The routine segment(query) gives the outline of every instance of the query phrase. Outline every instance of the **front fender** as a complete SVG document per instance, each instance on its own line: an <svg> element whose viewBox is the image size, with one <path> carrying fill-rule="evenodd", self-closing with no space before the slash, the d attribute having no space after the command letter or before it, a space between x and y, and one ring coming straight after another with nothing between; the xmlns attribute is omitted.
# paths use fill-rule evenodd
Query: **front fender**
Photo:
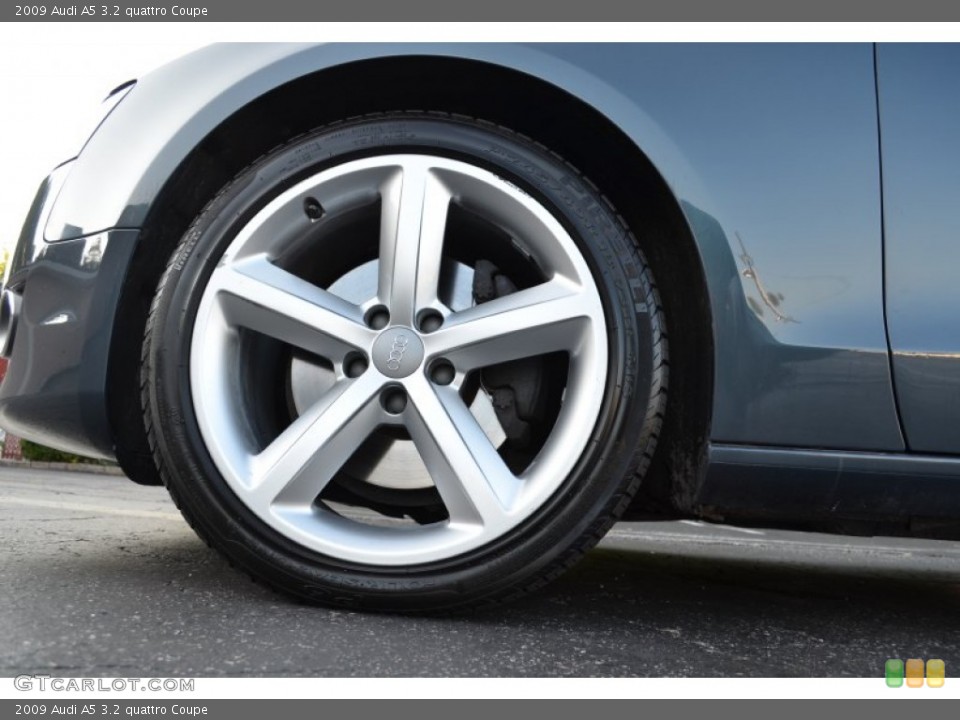
<svg viewBox="0 0 960 720"><path fill-rule="evenodd" d="M663 132L639 107L598 77L551 53L548 46L536 47L495 44L352 44L226 43L209 46L177 60L141 78L126 98L106 119L84 147L62 189L45 228L45 238L51 242L85 236L110 228L140 228L160 191L189 153L213 130L247 104L280 85L329 68L358 61L401 56L433 56L475 60L519 70L554 85L595 107L637 142L666 177L679 176L687 187L696 183L695 173Z"/></svg>
<svg viewBox="0 0 960 720"><path fill-rule="evenodd" d="M721 442L899 452L905 449L893 397L883 313L882 257L876 103L871 45L723 45L281 44L225 44L204 48L143 78L88 142L66 180L44 231L48 242L86 236L111 228L140 228L165 185L194 148L229 117L278 86L327 69L377 58L432 56L477 61L519 71L570 94L608 119L647 157L676 198L698 250L709 292L715 342L712 440Z"/></svg>

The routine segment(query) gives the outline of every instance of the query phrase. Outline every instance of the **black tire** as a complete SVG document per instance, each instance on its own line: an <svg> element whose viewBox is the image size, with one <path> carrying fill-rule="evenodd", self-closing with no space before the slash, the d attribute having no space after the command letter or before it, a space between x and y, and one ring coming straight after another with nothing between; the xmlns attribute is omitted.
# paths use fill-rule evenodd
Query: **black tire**
<svg viewBox="0 0 960 720"><path fill-rule="evenodd" d="M641 250L642 236L636 236L596 188L559 157L529 139L485 122L436 114L399 113L361 118L326 127L295 139L254 163L221 191L196 218L171 257L157 290L145 330L141 371L144 420L156 464L164 482L187 521L203 539L237 567L273 587L310 602L401 611L448 609L514 598L539 587L564 572L603 536L630 503L654 453L666 401L667 359L664 320L653 278ZM399 151L441 155L492 170L536 198L560 220L588 262L603 303L609 341L607 382L599 419L575 468L555 493L522 524L487 545L458 556L421 565L400 567L360 565L315 553L267 526L240 501L218 470L200 432L191 397L188 367L193 324L206 281L240 226L271 199L306 176L348 160Z"/></svg>

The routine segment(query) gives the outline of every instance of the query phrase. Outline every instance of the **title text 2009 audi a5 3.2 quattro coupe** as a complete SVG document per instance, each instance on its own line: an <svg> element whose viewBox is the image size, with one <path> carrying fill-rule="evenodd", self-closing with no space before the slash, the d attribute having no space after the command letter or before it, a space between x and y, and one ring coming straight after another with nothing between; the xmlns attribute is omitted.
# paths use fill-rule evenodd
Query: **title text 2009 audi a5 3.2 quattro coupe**
<svg viewBox="0 0 960 720"><path fill-rule="evenodd" d="M270 585L311 601L390 609L450 608L518 596L557 576L595 543L618 518L641 511L763 523L812 523L841 532L941 532L960 523L960 85L960 47L930 45L251 45L213 45L113 91L93 137L41 184L6 277L0 326L10 369L0 391L0 423L21 436L66 450L116 460L135 483L165 485L196 532L240 568Z"/></svg>

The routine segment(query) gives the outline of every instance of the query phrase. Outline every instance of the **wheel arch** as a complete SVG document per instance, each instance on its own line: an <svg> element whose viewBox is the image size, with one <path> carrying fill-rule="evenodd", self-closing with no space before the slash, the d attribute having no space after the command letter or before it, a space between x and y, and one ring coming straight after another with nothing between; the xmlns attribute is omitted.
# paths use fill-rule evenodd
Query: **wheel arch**
<svg viewBox="0 0 960 720"><path fill-rule="evenodd" d="M430 55L407 55L358 60L305 74L264 93L227 116L188 152L151 201L122 291L111 349L107 401L120 464L132 479L143 484L160 484L147 443L139 403L140 344L129 339L141 337L156 283L174 246L193 219L226 181L286 139L339 119L394 110L435 110L475 117L511 128L551 148L590 178L611 201L634 232L644 238L644 248L657 280L668 321L670 357L670 399L654 463L636 503L650 509L688 510L704 470L713 396L713 341L710 302L702 263L695 239L673 191L650 159L620 125L591 104L539 76L482 60ZM666 144L654 132L650 139L662 152Z"/></svg>

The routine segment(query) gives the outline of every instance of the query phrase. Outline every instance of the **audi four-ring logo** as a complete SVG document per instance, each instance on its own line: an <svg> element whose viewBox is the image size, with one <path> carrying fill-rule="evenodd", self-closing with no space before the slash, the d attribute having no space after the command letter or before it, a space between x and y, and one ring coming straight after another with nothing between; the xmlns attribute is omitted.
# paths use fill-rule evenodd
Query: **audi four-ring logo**
<svg viewBox="0 0 960 720"><path fill-rule="evenodd" d="M405 351L409 343L409 339L404 334L398 334L394 339L388 358L386 365L390 370L395 371L399 370L401 366L401 362Z"/></svg>

